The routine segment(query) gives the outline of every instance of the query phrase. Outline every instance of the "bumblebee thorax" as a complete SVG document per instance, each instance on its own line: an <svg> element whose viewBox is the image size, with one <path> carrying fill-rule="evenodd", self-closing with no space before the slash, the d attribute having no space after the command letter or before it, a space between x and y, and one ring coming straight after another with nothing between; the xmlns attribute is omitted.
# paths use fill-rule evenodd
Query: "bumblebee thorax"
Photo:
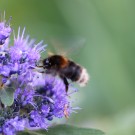
<svg viewBox="0 0 135 135"><path fill-rule="evenodd" d="M68 63L68 59L60 55L54 55L52 56L51 56L47 58L43 61L44 68L50 69L53 68L57 68L57 69L66 67Z"/></svg>

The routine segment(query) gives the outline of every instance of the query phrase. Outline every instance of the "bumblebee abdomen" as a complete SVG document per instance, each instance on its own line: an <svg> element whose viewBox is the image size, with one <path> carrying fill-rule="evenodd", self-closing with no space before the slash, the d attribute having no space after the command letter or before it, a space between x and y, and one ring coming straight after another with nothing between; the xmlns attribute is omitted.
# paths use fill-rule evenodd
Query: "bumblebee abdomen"
<svg viewBox="0 0 135 135"><path fill-rule="evenodd" d="M81 72L82 70L80 66L75 63L71 61L70 60L67 66L68 67L63 68L62 71L62 72L67 78L72 80L73 81L77 81L80 77Z"/></svg>
<svg viewBox="0 0 135 135"><path fill-rule="evenodd" d="M69 67L71 68L71 73L72 71L70 79L73 81L78 81L80 77L82 70L81 66L80 66L76 64L75 63L75 67L71 67L73 66Z"/></svg>
<svg viewBox="0 0 135 135"><path fill-rule="evenodd" d="M72 81L78 82L80 86L85 86L87 83L89 79L89 76L86 69L84 68L72 61L69 61L69 62L68 66L63 69L62 68L62 72L65 76L66 77Z"/></svg>

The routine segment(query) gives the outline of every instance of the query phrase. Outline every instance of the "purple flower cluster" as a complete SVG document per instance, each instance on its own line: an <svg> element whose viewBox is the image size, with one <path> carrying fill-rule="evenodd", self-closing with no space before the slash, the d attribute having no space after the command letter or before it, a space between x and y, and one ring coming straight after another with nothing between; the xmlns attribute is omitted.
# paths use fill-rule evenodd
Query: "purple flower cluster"
<svg viewBox="0 0 135 135"><path fill-rule="evenodd" d="M26 129L40 128L47 129L49 121L51 121L55 118L60 118L69 116L72 110L71 103L68 98L68 93L66 93L65 86L63 82L59 77L45 74L46 73L41 73L36 70L36 62L40 61L40 57L41 53L45 51L46 44L44 46L42 41L36 44L34 39L30 40L29 36L24 37L25 30L24 28L21 34L19 27L18 32L17 36L14 35L14 42L12 46L9 46L9 41L10 35L12 31L9 24L7 24L5 20L0 23L0 46L1 44L0 51L0 76L1 80L0 85L0 90L3 87L10 87L11 84L14 89L14 103L10 106L5 106L0 100L0 134L9 135L15 135L18 131L22 131Z"/></svg>
<svg viewBox="0 0 135 135"><path fill-rule="evenodd" d="M11 19L11 16L8 22L5 21L5 14L4 12L3 20L1 20L0 25L0 45L3 45L7 39L7 37L8 39L10 35L12 30L9 24L9 23Z"/></svg>

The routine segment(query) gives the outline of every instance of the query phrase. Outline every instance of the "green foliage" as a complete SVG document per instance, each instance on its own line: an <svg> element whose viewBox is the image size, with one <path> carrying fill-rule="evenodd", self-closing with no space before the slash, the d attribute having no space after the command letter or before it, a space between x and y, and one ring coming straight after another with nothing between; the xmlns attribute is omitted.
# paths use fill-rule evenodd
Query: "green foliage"
<svg viewBox="0 0 135 135"><path fill-rule="evenodd" d="M0 98L2 103L7 106L11 106L13 104L14 98L14 89L9 87L5 87L7 88L2 88L0 91Z"/></svg>
<svg viewBox="0 0 135 135"><path fill-rule="evenodd" d="M101 131L96 129L80 128L72 126L66 125L59 125L52 127L47 131L43 130L35 131L27 131L17 134L20 135L106 135Z"/></svg>

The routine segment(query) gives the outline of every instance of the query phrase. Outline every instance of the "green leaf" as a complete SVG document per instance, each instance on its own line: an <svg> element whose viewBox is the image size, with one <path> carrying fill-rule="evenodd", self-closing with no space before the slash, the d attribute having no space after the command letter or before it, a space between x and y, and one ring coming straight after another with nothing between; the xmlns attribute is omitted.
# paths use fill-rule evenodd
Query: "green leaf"
<svg viewBox="0 0 135 135"><path fill-rule="evenodd" d="M0 91L0 95L1 101L4 105L9 106L11 106L13 104L14 98L14 89L11 87L4 87L6 88L2 88Z"/></svg>
<svg viewBox="0 0 135 135"><path fill-rule="evenodd" d="M73 126L67 125L58 125L53 127L52 127L47 131L43 130L35 131L27 131L19 133L18 135L105 135L105 133L97 129L85 128L81 128Z"/></svg>

